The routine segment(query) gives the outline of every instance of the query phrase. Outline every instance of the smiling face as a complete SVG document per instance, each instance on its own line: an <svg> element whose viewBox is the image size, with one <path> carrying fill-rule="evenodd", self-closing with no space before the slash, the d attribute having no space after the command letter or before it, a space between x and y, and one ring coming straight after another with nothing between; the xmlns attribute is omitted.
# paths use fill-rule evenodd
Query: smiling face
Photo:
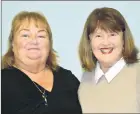
<svg viewBox="0 0 140 114"><path fill-rule="evenodd" d="M41 25L37 27L34 21L31 21L31 22L27 24L25 20L25 23L23 22L19 29L17 31L14 35L13 46L13 50L15 58L15 61L18 63L16 64L21 63L28 65L39 64L45 64L48 56L49 55L50 47L50 43L48 33L45 28L45 26Z"/></svg>
<svg viewBox="0 0 140 114"><path fill-rule="evenodd" d="M94 33L90 34L90 38L92 50L94 55L100 63L101 65L109 67L111 66L119 60L122 56L123 44L124 46L123 37L123 32L117 32L117 33L115 32L105 31L99 28L97 29L96 29Z"/></svg>

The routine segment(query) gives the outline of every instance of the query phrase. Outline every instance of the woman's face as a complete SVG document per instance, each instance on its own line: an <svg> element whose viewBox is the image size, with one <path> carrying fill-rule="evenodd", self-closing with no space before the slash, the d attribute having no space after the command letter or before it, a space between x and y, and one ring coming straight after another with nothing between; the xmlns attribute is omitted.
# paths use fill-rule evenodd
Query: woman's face
<svg viewBox="0 0 140 114"><path fill-rule="evenodd" d="M107 32L99 28L100 29L96 29L96 31L90 35L91 44L92 50L94 55L100 63L102 65L112 66L113 64L119 60L122 56L123 44L124 46L123 37L123 32L117 32L119 33L114 32L110 32L110 31Z"/></svg>
<svg viewBox="0 0 140 114"><path fill-rule="evenodd" d="M49 54L50 48L50 43L49 39L48 34L45 28L41 27L36 27L34 22L31 22L29 25L29 26L22 25L19 29L14 35L13 46L13 50L15 58L15 61L21 62L25 64L44 63L46 63L47 58Z"/></svg>

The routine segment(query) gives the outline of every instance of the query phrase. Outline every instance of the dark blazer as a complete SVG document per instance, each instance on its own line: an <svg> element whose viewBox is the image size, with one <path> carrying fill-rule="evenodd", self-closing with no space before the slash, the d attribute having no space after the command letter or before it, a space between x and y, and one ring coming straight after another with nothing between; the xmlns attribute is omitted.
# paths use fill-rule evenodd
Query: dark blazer
<svg viewBox="0 0 140 114"><path fill-rule="evenodd" d="M72 72L61 67L56 71L53 71L54 78L54 82L52 91L47 93L48 106L44 105L44 100L42 97L42 95L35 86L28 76L15 67L11 67L9 68L3 69L1 72L1 81L2 83L1 88L2 110L2 114L64 114L82 114L81 107L79 103L77 92L77 90L79 86L79 82L77 78L71 73Z"/></svg>

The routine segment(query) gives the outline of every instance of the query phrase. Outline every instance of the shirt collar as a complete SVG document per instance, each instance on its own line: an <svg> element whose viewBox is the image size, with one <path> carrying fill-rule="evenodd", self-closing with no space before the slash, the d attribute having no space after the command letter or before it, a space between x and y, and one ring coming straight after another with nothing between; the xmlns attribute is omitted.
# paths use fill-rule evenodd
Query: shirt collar
<svg viewBox="0 0 140 114"><path fill-rule="evenodd" d="M100 78L104 75L108 82L109 84L111 82L113 78L117 75L126 64L123 58L122 58L118 61L110 68L109 69L106 73L103 73L103 72L100 67L100 65L98 61L97 62L95 70L95 82L97 83Z"/></svg>

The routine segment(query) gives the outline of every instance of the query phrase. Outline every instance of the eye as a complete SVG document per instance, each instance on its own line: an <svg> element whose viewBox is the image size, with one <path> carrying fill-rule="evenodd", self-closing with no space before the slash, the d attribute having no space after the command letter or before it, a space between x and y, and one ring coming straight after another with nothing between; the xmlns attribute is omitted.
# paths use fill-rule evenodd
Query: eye
<svg viewBox="0 0 140 114"><path fill-rule="evenodd" d="M100 38L101 36L102 35L97 35L94 37Z"/></svg>
<svg viewBox="0 0 140 114"><path fill-rule="evenodd" d="M43 35L38 35L37 37L41 38L45 38L45 36Z"/></svg>
<svg viewBox="0 0 140 114"><path fill-rule="evenodd" d="M28 38L30 36L27 34L22 34L21 37Z"/></svg>
<svg viewBox="0 0 140 114"><path fill-rule="evenodd" d="M116 36L118 34L116 33L111 33L110 36Z"/></svg>

